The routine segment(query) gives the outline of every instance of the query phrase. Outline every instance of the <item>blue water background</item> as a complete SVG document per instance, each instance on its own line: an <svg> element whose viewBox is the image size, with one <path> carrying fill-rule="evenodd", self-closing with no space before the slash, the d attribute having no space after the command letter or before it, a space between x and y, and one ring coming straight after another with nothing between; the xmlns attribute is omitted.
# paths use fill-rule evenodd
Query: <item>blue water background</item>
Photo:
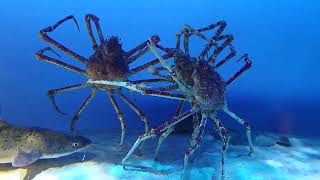
<svg viewBox="0 0 320 180"><path fill-rule="evenodd" d="M89 57L92 52L91 46L84 22L84 14L91 13L98 16L105 36L116 35L120 36L125 50L131 49L154 34L158 34L161 38L161 44L168 46L175 46L175 35L186 23L196 28L208 25L220 20L226 20L228 24L226 32L234 35L235 39L234 43L239 54L248 53L254 63L253 68L232 84L228 90L227 96L230 108L240 116L250 121L254 129L305 135L319 135L320 90L319 75L320 57L319 53L320 31L319 19L320 15L320 2L311 0L271 0L267 1L245 0L241 1L231 0L220 1L214 0L155 0L127 1L123 0L111 1L94 0L90 1L63 1L59 0L43 1L30 0L26 1L0 1L0 53L0 103L2 107L2 116L9 121L16 124L45 127L67 131L73 114L78 109L90 92L90 89L78 90L57 95L57 102L63 111L69 112L67 116L58 115L53 109L46 94L48 90L84 82L86 79L78 74L47 63L36 60L34 54L37 50L50 45L38 37L39 30L53 24L60 19L71 14L75 15L79 23L81 31L79 33L71 22L66 23L50 35L71 49L85 57ZM100 91L80 117L77 129L97 129L120 128L119 122L111 104L105 93ZM138 95L127 94L147 115L150 121L154 126L164 121L174 113L177 101ZM117 99L125 116L129 128L144 128L139 119L121 100ZM241 66L233 61L223 67L222 74L227 78ZM79 62L59 51L62 61L84 68ZM240 127L228 117L222 116L225 123L229 126ZM152 59L153 55L148 55L138 61L137 65ZM200 51L203 46L194 45L192 50ZM145 74L140 74L137 78L144 78Z"/></svg>

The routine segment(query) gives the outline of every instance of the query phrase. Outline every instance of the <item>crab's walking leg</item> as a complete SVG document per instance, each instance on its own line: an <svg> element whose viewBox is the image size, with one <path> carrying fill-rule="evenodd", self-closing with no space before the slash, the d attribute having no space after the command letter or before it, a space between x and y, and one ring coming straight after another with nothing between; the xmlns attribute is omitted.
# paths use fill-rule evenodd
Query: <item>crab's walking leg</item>
<svg viewBox="0 0 320 180"><path fill-rule="evenodd" d="M186 85L181 81L177 78L176 78L174 70L171 68L159 54L156 49L156 46L154 44L150 43L148 43L148 45L150 49L153 53L159 60L163 67L166 68L170 75L173 80L178 84L180 89L182 89L182 90L187 92L190 91Z"/></svg>
<svg viewBox="0 0 320 180"><path fill-rule="evenodd" d="M229 44L231 45L228 45L230 50L230 53L223 59L216 64L218 65L215 65L215 68L217 68L224 64L224 63L228 61L234 57L236 56L236 51L233 45ZM210 61L213 65L215 62L215 58L217 57L218 53L213 54L209 59L209 63Z"/></svg>
<svg viewBox="0 0 320 180"><path fill-rule="evenodd" d="M208 53L212 47L212 45L211 44L207 44L204 49L200 54L198 58L199 59L204 59L204 56L205 58L208 54Z"/></svg>
<svg viewBox="0 0 320 180"><path fill-rule="evenodd" d="M174 130L174 126L172 126L172 127L168 129L164 132L163 132L159 138L158 144L155 152L154 159L157 160L160 147L163 142ZM184 101L180 101L177 107L176 112L174 117L178 117L179 116L181 112L183 107Z"/></svg>
<svg viewBox="0 0 320 180"><path fill-rule="evenodd" d="M195 114L192 119L193 127L194 131L193 129L191 141L190 145L191 144L192 146L195 141L194 140L196 136L197 128L199 127L200 119L202 119L202 115L201 112L199 112Z"/></svg>
<svg viewBox="0 0 320 180"><path fill-rule="evenodd" d="M120 150L123 146L123 144L126 131L126 124L124 120L124 117L119 107L119 106L116 101L113 94L111 92L107 91L108 95L109 98L118 116L118 118L121 124L121 137L119 147L120 145Z"/></svg>
<svg viewBox="0 0 320 180"><path fill-rule="evenodd" d="M184 46L185 54L188 55L189 55L189 42L190 34L186 31L184 31Z"/></svg>
<svg viewBox="0 0 320 180"><path fill-rule="evenodd" d="M220 46L217 44L212 55L208 58L208 62L215 64L216 57L228 46L230 50L230 53L217 64L216 67L217 68L232 58L236 55L236 53L235 49L231 43L233 39L233 36L231 35L222 35L224 36L220 36L214 40L218 41L225 40ZM208 54L213 45L212 43L208 43L200 54L198 58L199 59L204 59Z"/></svg>
<svg viewBox="0 0 320 180"><path fill-rule="evenodd" d="M123 93L119 91L118 93L121 99L136 113L141 119L145 126L145 132L147 133L149 130L149 123L146 117L142 111L133 103L124 95L123 94Z"/></svg>
<svg viewBox="0 0 320 180"><path fill-rule="evenodd" d="M225 62L229 60L236 55L236 53L234 47L230 44L233 40L233 36L231 35L221 35L226 26L226 22L225 21L221 21L207 27L196 30L191 27L192 26L186 25L185 29L190 33L199 37L203 39L209 43L201 53L199 57L204 58L207 54L213 45L214 46L216 47L214 51L213 55L211 55L208 61L214 64L215 62L216 57L228 46L231 52L222 60L221 60L217 66L218 67L225 63ZM210 39L203 35L201 32L210 30L215 28L219 27L217 31L214 36ZM218 41L222 41L220 40L226 40L219 46L217 42Z"/></svg>
<svg viewBox="0 0 320 180"><path fill-rule="evenodd" d="M214 29L217 27L218 27L218 30L216 32L214 37L219 37L224 30L227 25L226 21L219 21L206 27L204 27L196 30L199 32L202 32Z"/></svg>
<svg viewBox="0 0 320 180"><path fill-rule="evenodd" d="M202 34L198 31L194 29L190 26L189 25L185 25L185 33L186 31L189 37L191 32L192 35L195 35L203 39L213 46L217 46L217 44L214 38L211 38L211 39Z"/></svg>
<svg viewBox="0 0 320 180"><path fill-rule="evenodd" d="M192 26L187 25L186 24L184 29L190 33L199 37L205 40L209 43L213 45L215 45L217 44L213 41L216 40L220 37L226 26L227 25L225 21L220 21L203 28L201 28L196 30L191 27ZM208 31L216 28L217 27L218 27L217 31L216 31L214 36L210 39L203 35L201 32Z"/></svg>
<svg viewBox="0 0 320 180"><path fill-rule="evenodd" d="M145 69L149 68L149 67L154 65L158 63L159 63L159 59L157 58L149 62L134 68L130 70L130 73L133 74L137 73ZM161 57L165 60L170 58L174 56L171 54L166 54Z"/></svg>
<svg viewBox="0 0 320 180"><path fill-rule="evenodd" d="M85 21L86 25L89 35L91 41L93 46L93 49L96 50L98 46L94 37L94 36L91 25L91 19L94 22L98 35L101 45L104 41L104 37L102 32L101 29L99 22L99 18L94 15L90 14L87 14L85 17Z"/></svg>
<svg viewBox="0 0 320 180"><path fill-rule="evenodd" d="M180 87L178 85L174 84L175 85L171 85L163 87L158 87L154 88L155 90L160 91L173 91L178 89Z"/></svg>
<svg viewBox="0 0 320 180"><path fill-rule="evenodd" d="M195 111L194 110L190 110L185 112L184 113L177 117L175 117L166 122L161 125L156 129L151 129L151 131L140 136L139 137L136 141L135 143L128 153L122 161L123 168L125 169L126 162L130 157L137 147L139 147L140 143L150 138L153 138L162 133L176 124L184 120L188 117L195 113Z"/></svg>
<svg viewBox="0 0 320 180"><path fill-rule="evenodd" d="M184 179L189 159L189 158L200 145L200 144L204 130L206 125L207 117L203 115L202 114L202 118L200 123L195 134L194 141L191 146L186 152L184 157L183 166L182 174L181 175L181 179Z"/></svg>
<svg viewBox="0 0 320 180"><path fill-rule="evenodd" d="M131 83L136 84L140 84L138 85L143 84L149 84L153 83L166 82L171 82L166 79L143 79L145 80L141 80L131 81Z"/></svg>
<svg viewBox="0 0 320 180"><path fill-rule="evenodd" d="M223 111L230 116L239 123L245 127L246 131L247 140L250 148L249 154L247 155L251 156L254 150L251 138L251 131L250 124L246 121L245 121L239 117L231 111L229 110L227 106L224 106Z"/></svg>
<svg viewBox="0 0 320 180"><path fill-rule="evenodd" d="M149 84L153 83L164 82L168 82L172 83L172 81L165 79L145 79L147 80L143 80L131 81L131 83L139 85ZM170 85L162 87L158 87L152 88L156 91L170 91L177 90L179 88L177 84L172 84L174 85Z"/></svg>
<svg viewBox="0 0 320 180"><path fill-rule="evenodd" d="M149 123L146 117L142 111L133 103L125 96L124 96L120 90L119 91L118 93L120 97L136 114L140 117L140 118L144 124L145 128L145 132L146 134L149 130ZM141 144L140 148L140 152L141 150L142 152L143 144Z"/></svg>
<svg viewBox="0 0 320 180"><path fill-rule="evenodd" d="M160 39L158 35L153 35L150 39L150 40L145 41L125 54L128 58L128 64L130 64L143 55L150 50L149 49L147 46L147 43L152 42L150 43L157 44L160 40ZM138 52L137 54L133 56L134 52L135 53Z"/></svg>
<svg viewBox="0 0 320 180"><path fill-rule="evenodd" d="M59 56L58 54L49 47L47 47L42 49L41 49L35 53L36 58L40 60L46 61L46 62L54 64L66 69L76 72L83 75L86 73L85 71L81 69L71 65L65 63L54 58L49 57L49 56L43 54L47 51L50 51Z"/></svg>
<svg viewBox="0 0 320 180"><path fill-rule="evenodd" d="M97 88L93 87L91 92L89 96L87 98L83 103L80 108L73 117L71 123L70 130L73 131L74 131L75 125L80 115L90 102L95 95L96 93L96 89Z"/></svg>
<svg viewBox="0 0 320 180"><path fill-rule="evenodd" d="M180 100L191 101L183 95L181 94L177 94L164 91L157 90L149 88L147 88L143 86L139 86L130 82L122 82L110 81L100 80L94 81L96 80L89 79L87 82L87 83L92 84L102 84L106 85L123 87L134 91L139 92L144 95L146 95L162 97L170 99L176 99Z"/></svg>
<svg viewBox="0 0 320 180"><path fill-rule="evenodd" d="M237 72L229 79L226 82L227 85L231 84L235 79L236 79L243 73L247 70L251 68L252 64L252 63L247 54L246 54L242 56L237 62L241 60L242 59L244 59L245 63L245 65Z"/></svg>
<svg viewBox="0 0 320 180"><path fill-rule="evenodd" d="M229 48L230 52L227 56L218 62L215 66L215 68L217 68L224 64L226 62L233 58L235 55L236 57L236 51L234 47L231 43L233 40L234 39L232 35L224 35L219 37L218 36L217 41L225 40L224 41L221 45L216 47L213 53L209 58L208 61L213 64L215 64L216 60L216 57L227 47Z"/></svg>
<svg viewBox="0 0 320 180"><path fill-rule="evenodd" d="M40 38L56 47L57 48L77 59L81 62L86 64L88 61L87 59L72 51L67 48L60 43L54 40L46 34L49 32L52 32L59 26L64 22L68 20L73 20L75 23L79 31L79 27L77 22L74 16L67 16L59 21L55 24L46 28L42 29L39 34Z"/></svg>
<svg viewBox="0 0 320 180"><path fill-rule="evenodd" d="M221 122L215 115L212 115L210 116L212 120L216 130L222 140L223 144L221 151L221 179L224 179L225 172L224 169L224 156L227 150L229 142L230 137L228 136L226 128L225 128Z"/></svg>
<svg viewBox="0 0 320 180"><path fill-rule="evenodd" d="M174 130L174 126L171 126L173 127L168 129L160 135L157 147L156 146L156 150L154 156L154 160L157 161L158 161L158 156L160 147L163 142Z"/></svg>
<svg viewBox="0 0 320 180"><path fill-rule="evenodd" d="M84 84L78 84L65 87L57 89L50 90L48 91L48 95L52 104L53 105L55 110L59 113L64 114L62 115L66 115L66 113L62 112L57 105L55 101L54 95L64 92L72 90L74 90L88 87L89 85L90 87L90 84L86 84L86 83Z"/></svg>
<svg viewBox="0 0 320 180"><path fill-rule="evenodd" d="M162 66L160 67L149 67L148 70L152 75L157 77L161 79L165 79L169 80L169 79L171 80L172 78L171 77L166 75L163 75L159 72L166 71L166 69Z"/></svg>
<svg viewBox="0 0 320 180"><path fill-rule="evenodd" d="M150 50L148 49L150 48L146 47L145 48L140 50L136 55L132 55L129 59L128 57L128 64L130 64L145 54Z"/></svg>
<svg viewBox="0 0 320 180"><path fill-rule="evenodd" d="M220 67L222 65L226 62L231 59L236 55L236 51L232 44L231 43L233 39L233 36L231 35L222 35L224 36L219 36L219 38L217 38L217 42L218 41L225 39L225 41L219 46L217 45L214 50L213 54L208 58L208 62L212 63L210 64L215 64L216 59L219 54L228 46L230 50L230 53L225 57L221 60L219 62L215 67L216 68ZM212 47L213 46L212 43L208 43L200 54L198 58L199 59L204 59L208 54L208 53Z"/></svg>

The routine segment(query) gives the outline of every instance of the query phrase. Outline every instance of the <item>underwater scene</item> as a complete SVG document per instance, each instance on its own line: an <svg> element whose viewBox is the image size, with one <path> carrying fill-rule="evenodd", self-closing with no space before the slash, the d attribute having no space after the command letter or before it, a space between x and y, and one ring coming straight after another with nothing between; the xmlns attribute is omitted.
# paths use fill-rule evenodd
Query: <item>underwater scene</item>
<svg viewBox="0 0 320 180"><path fill-rule="evenodd" d="M318 52L320 48L320 2L299 0L265 1L245 0L241 1L231 0L222 1L212 0L167 0L70 1L54 0L40 1L4 0L0 2L0 49L1 53L0 68L0 180L154 180L176 179L191 180L320 180L320 85L319 76L320 56Z"/></svg>

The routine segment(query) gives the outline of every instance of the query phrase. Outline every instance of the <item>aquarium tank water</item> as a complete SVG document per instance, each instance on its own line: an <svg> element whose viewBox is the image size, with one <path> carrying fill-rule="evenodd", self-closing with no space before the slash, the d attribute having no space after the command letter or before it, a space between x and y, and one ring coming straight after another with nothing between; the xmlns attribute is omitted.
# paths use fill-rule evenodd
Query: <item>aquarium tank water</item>
<svg viewBox="0 0 320 180"><path fill-rule="evenodd" d="M0 58L0 110L0 179L48 180L165 179L223 179L240 180L244 179L279 180L286 179L313 180L320 179L320 83L319 76L320 56L318 52L320 48L320 2L299 0L239 1L196 0L78 1L47 0L43 1L2 0L0 4Z"/></svg>

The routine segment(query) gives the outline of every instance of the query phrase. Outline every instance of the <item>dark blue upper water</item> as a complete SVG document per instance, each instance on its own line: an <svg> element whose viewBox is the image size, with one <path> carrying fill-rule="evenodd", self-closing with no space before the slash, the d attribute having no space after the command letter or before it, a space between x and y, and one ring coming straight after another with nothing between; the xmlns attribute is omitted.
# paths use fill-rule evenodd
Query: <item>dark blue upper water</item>
<svg viewBox="0 0 320 180"><path fill-rule="evenodd" d="M80 33L70 21L66 23L50 35L71 49L85 57L89 57L93 53L84 22L84 14L91 13L99 17L104 36L117 35L121 38L124 49L128 50L134 47L154 34L158 34L161 39L161 44L171 47L175 45L175 35L186 23L198 29L221 20L226 20L228 24L226 32L235 35L234 44L239 54L248 53L254 63L252 68L230 86L227 96L230 108L240 116L250 121L254 129L264 130L306 135L319 135L320 90L319 75L320 56L318 52L320 48L320 26L319 22L320 12L320 2L299 0L281 1L274 0L264 1L229 1L203 0L195 1L187 0L123 1L32 1L13 0L0 2L0 37L1 41L0 46L1 53L0 68L1 87L0 92L0 103L2 107L2 116L9 121L17 124L46 127L56 129L67 130L72 117L89 93L90 89L78 90L57 95L57 102L64 111L68 112L68 116L61 116L54 111L47 96L47 90L85 82L86 78L75 73L47 63L36 60L34 54L37 50L50 45L38 37L39 30L53 24L63 17L72 14L77 18L80 26ZM99 92L79 118L78 129L91 129L120 128L119 122L111 104L104 92ZM156 125L164 121L174 113L177 101L126 93L147 115L152 124ZM125 116L128 126L132 128L142 128L139 118L123 103L117 98ZM222 69L222 73L226 78L237 70L241 66L233 61ZM60 52L62 61L84 68L84 66L71 57ZM149 54L138 61L135 65L151 60L154 56ZM226 124L237 127L231 119L223 116ZM203 46L193 44L192 51L199 52ZM134 78L145 78L144 72Z"/></svg>

